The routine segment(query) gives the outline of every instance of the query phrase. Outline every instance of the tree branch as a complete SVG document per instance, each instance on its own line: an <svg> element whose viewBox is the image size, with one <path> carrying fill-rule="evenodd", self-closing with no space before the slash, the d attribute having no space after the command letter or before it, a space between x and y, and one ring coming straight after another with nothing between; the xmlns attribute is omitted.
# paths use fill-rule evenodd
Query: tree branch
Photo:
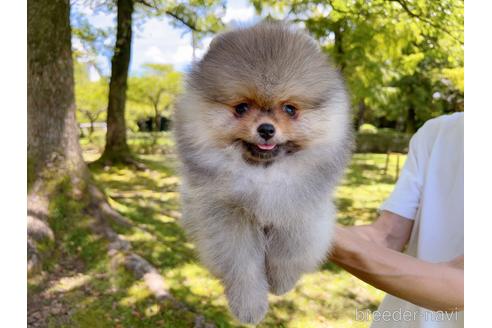
<svg viewBox="0 0 492 328"><path fill-rule="evenodd" d="M167 9L163 12L167 15L173 18L186 26L190 29L196 32L206 32L197 28L196 24L193 24L189 22L172 11L168 9ZM152 4L145 0L135 0L135 2L143 5L147 7L155 9L159 9L156 3L156 1L152 1Z"/></svg>
<svg viewBox="0 0 492 328"><path fill-rule="evenodd" d="M442 26L439 25L428 19L421 14L418 14L412 11L408 6L408 5L405 0L388 0L386 1L394 2L398 3L402 8L410 17L415 18L433 27L446 33L447 34L456 41L460 43L463 46L464 42L456 38L452 33Z"/></svg>
<svg viewBox="0 0 492 328"><path fill-rule="evenodd" d="M152 4L151 4L148 2L144 0L135 0L135 3L138 3L143 5L147 7L157 9L157 5L156 1L152 1Z"/></svg>
<svg viewBox="0 0 492 328"><path fill-rule="evenodd" d="M168 9L164 10L164 12L166 15L170 16L184 25L190 29L196 32L205 32L196 27L196 24L193 24L189 22L182 17L178 16L177 14L172 11ZM157 5L156 1L152 1L152 4L145 0L135 0L135 2L143 5L150 8L155 9L159 9Z"/></svg>
<svg viewBox="0 0 492 328"><path fill-rule="evenodd" d="M180 17L176 14L169 10L165 10L165 14L170 16L172 17L186 26L190 29L196 32L206 32L201 30L196 27L196 24L192 24L186 21L184 18Z"/></svg>

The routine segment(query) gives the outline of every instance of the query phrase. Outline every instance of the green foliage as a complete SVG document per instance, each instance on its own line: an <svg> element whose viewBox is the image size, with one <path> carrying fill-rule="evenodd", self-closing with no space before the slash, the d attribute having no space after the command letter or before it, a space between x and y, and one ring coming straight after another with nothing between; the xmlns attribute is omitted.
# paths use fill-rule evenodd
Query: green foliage
<svg viewBox="0 0 492 328"><path fill-rule="evenodd" d="M171 132L167 131L157 132L135 132L129 131L127 136L128 145L132 153L140 155L157 154L163 155L173 153L173 149L174 143L171 137ZM105 140L105 133L101 130L96 130L91 138L83 137L80 140L81 145L85 150L84 155L84 159L89 162L96 161L104 148Z"/></svg>
<svg viewBox="0 0 492 328"><path fill-rule="evenodd" d="M144 155L151 154L168 154L173 152L172 148L174 144L170 136L171 132L140 132L129 135L129 145L131 150L136 154L140 154Z"/></svg>
<svg viewBox="0 0 492 328"><path fill-rule="evenodd" d="M377 127L374 126L374 125L367 123L363 124L359 127L359 132L361 133L372 134L376 134L378 131Z"/></svg>
<svg viewBox="0 0 492 328"><path fill-rule="evenodd" d="M88 267L95 263L105 255L105 242L99 237L93 234L90 225L91 218L83 211L87 204L87 199L77 200L70 197L71 191L71 185L68 180L59 185L56 195L50 203L49 214L48 218L50 227L53 229L58 246L64 245L57 248L58 257L66 256L80 259L85 262Z"/></svg>
<svg viewBox="0 0 492 328"><path fill-rule="evenodd" d="M150 14L158 16L165 15L174 18L173 25L179 28L191 29L200 36L205 36L206 34L218 32L223 28L223 24L221 18L225 13L226 0L194 0L162 1L156 1L155 10L151 10Z"/></svg>
<svg viewBox="0 0 492 328"><path fill-rule="evenodd" d="M372 131L360 131L356 136L356 152L361 153L386 153L389 151L391 152L408 153L408 146L411 136L412 135L390 129L381 128L375 133Z"/></svg>
<svg viewBox="0 0 492 328"><path fill-rule="evenodd" d="M88 64L79 61L75 61L74 64L75 86L75 94L77 110L76 114L78 122L83 123L89 123L97 121L105 121L107 106L107 98L109 83L106 78L101 78L97 81L90 81L88 74Z"/></svg>
<svg viewBox="0 0 492 328"><path fill-rule="evenodd" d="M148 117L169 116L171 112L175 99L182 89L182 74L174 70L171 65L153 64L146 64L143 76L129 78L127 97L127 120L130 126L136 128L136 120Z"/></svg>
<svg viewBox="0 0 492 328"><path fill-rule="evenodd" d="M357 112L357 116L364 115L369 120L377 124L380 118L393 121L402 129L406 126L408 131L412 132L427 119L447 112L461 110L463 101L463 0L427 1L398 0L394 1L378 0L369 2L362 0L334 0L330 1L310 0L252 0L257 10L270 13L279 18L287 17L303 24L319 41L322 47L334 60L345 76L352 95L353 105L365 104L368 109L365 113Z"/></svg>

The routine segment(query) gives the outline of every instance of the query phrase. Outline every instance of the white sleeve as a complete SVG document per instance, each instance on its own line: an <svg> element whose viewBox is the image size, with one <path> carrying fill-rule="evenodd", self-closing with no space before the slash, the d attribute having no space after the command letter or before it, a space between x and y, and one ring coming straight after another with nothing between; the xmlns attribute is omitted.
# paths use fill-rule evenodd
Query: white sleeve
<svg viewBox="0 0 492 328"><path fill-rule="evenodd" d="M425 124L411 139L407 158L398 180L392 193L380 207L380 211L385 210L389 211L409 219L414 219L417 212L420 201L427 163L429 156L429 124Z"/></svg>

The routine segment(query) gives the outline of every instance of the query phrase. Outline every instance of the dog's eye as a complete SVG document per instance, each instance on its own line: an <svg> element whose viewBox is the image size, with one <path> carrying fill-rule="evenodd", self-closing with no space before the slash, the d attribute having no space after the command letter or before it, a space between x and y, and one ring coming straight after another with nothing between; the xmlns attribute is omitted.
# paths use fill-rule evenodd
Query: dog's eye
<svg viewBox="0 0 492 328"><path fill-rule="evenodd" d="M289 115L289 116L294 117L296 113L296 108L293 106L288 104L284 104L286 105L283 105L283 111Z"/></svg>
<svg viewBox="0 0 492 328"><path fill-rule="evenodd" d="M237 105L235 108L236 113L239 115L241 115L245 113L249 108L248 104L244 103L240 103L242 104Z"/></svg>

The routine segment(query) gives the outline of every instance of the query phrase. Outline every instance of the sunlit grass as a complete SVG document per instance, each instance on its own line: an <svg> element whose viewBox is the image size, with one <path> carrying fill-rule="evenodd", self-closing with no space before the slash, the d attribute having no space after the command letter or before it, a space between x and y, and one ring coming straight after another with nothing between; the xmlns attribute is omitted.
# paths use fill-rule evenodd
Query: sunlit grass
<svg viewBox="0 0 492 328"><path fill-rule="evenodd" d="M204 315L208 321L215 323L219 327L237 327L241 326L229 313L222 286L197 260L193 245L187 239L177 221L176 214L179 210L178 178L175 173L176 161L168 134L164 134L156 144L166 148L156 154L140 154L139 158L149 170L136 170L126 167L92 167L95 180L106 192L113 207L135 223L135 228L113 227L121 236L132 244L132 249L159 269L174 296L195 311ZM114 260L105 254L95 256L105 242L88 235L76 235L73 239L66 241L77 256L77 247L81 247L89 266L83 276L60 282L61 286L55 286L53 292L64 293L64 299L76 309L68 327L193 327L193 315L187 311L173 309L164 302L155 300L142 282L137 280L121 266L115 265ZM355 310L376 309L382 298L383 293L357 279L335 265L327 263L317 272L303 276L293 291L281 297L270 296L270 309L265 319L258 327L369 327L369 322L355 322ZM383 174L387 155L369 154L356 154L336 195L339 223L347 225L370 223L377 217L377 208L392 190L396 176L397 155L391 155L387 173ZM86 161L95 160L102 149L101 144L82 141ZM400 168L403 164L404 155L399 158ZM135 138L142 144L148 144L141 138ZM81 287L88 288L89 292L80 292Z"/></svg>

